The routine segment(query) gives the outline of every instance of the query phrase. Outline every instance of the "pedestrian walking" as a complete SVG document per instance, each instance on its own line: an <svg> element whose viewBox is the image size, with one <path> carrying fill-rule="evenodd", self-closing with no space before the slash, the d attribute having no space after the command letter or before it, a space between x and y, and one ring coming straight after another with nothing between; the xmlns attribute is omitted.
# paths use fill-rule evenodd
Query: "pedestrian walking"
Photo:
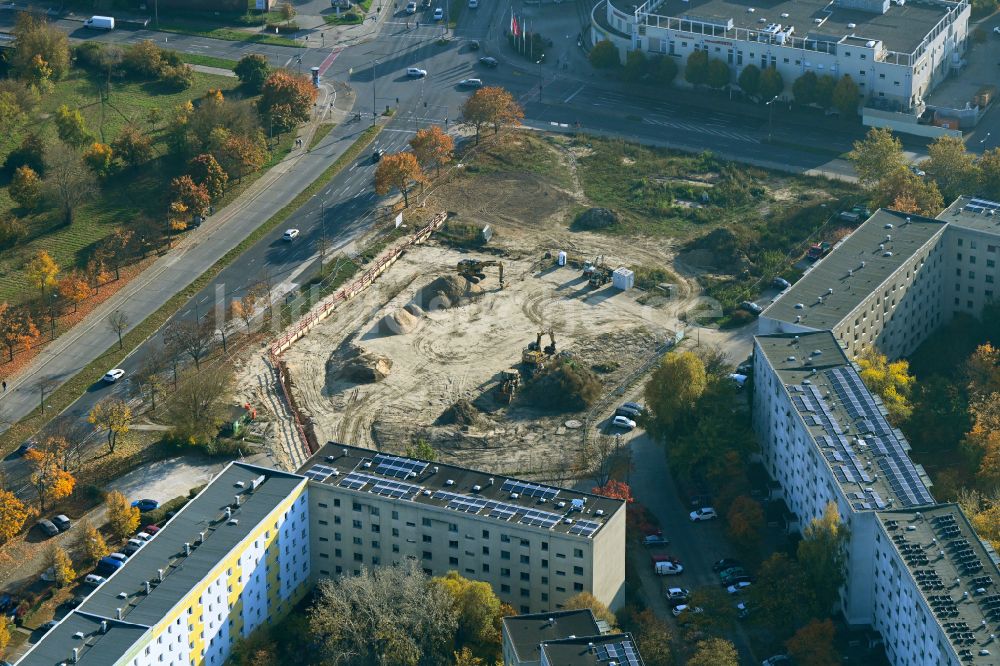
<svg viewBox="0 0 1000 666"><path fill-rule="evenodd" d="M2 388L4 392L7 390L7 383L8 382L4 381L2 383Z"/></svg>

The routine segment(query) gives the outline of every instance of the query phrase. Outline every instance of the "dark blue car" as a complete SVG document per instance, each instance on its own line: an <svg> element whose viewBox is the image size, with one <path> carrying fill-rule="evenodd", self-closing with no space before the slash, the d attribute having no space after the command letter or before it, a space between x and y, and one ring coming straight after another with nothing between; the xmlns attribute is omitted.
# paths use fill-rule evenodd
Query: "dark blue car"
<svg viewBox="0 0 1000 666"><path fill-rule="evenodd" d="M151 499L140 499L132 502L131 506L139 509L142 513L153 511L159 507L159 502Z"/></svg>

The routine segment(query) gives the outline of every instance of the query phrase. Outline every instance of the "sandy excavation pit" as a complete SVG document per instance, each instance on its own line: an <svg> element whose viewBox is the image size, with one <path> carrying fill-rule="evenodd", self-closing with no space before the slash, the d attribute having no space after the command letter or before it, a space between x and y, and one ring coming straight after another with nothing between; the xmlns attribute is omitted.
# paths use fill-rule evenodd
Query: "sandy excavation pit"
<svg viewBox="0 0 1000 666"><path fill-rule="evenodd" d="M641 291L621 292L609 285L591 290L577 269L555 267L541 261L504 259L508 287L499 291L496 269L488 269L486 280L472 286L454 270L460 259L477 256L429 244L412 249L361 296L347 303L284 354L298 405L320 439L401 451L421 437L433 443L444 459L493 470L543 475L574 455L581 442L579 431L562 427L565 421L583 414L543 414L519 401L508 407L495 402L493 390L503 370L519 364L522 350L541 330L554 330L558 351L566 351L588 366L603 365L599 378L610 391L672 334L673 314L664 309L643 306L635 301Z"/></svg>

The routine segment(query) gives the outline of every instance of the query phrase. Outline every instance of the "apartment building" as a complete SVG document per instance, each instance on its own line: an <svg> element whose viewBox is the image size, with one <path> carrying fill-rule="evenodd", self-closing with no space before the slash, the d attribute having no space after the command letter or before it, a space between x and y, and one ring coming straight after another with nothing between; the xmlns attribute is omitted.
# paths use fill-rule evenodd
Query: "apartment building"
<svg viewBox="0 0 1000 666"><path fill-rule="evenodd" d="M943 308L950 315L960 313L978 316L985 305L997 302L1000 289L1000 203L972 197L961 197L937 217L950 227L945 237L944 253L948 260L947 278L949 283Z"/></svg>
<svg viewBox="0 0 1000 666"><path fill-rule="evenodd" d="M236 639L248 636L254 629L280 618L308 591L311 576L307 480L297 475L235 462L228 465L203 491L167 522L157 534L18 661L21 666L76 664L99 666L182 666L223 665Z"/></svg>
<svg viewBox="0 0 1000 666"><path fill-rule="evenodd" d="M789 97L794 80L808 72L837 78L849 75L858 85L861 97L876 100L880 106L896 111L912 111L922 108L924 98L959 65L967 46L970 5L966 0L784 0L761 4L726 0L650 0L638 5L608 0L594 10L603 14L594 24L593 40L612 39L623 56L632 49L676 58L682 71L690 55L698 50L729 65L733 84L745 67L752 64L763 70L773 66L781 75L787 89L781 94Z"/></svg>
<svg viewBox="0 0 1000 666"><path fill-rule="evenodd" d="M502 624L502 645L504 666L642 666L642 661L632 636L627 633L612 633L605 622L597 621L589 608L580 610L557 611L505 617Z"/></svg>
<svg viewBox="0 0 1000 666"><path fill-rule="evenodd" d="M501 600L524 613L560 608L565 600L581 592L589 592L613 609L623 602L625 547L625 504L619 500L504 477L450 465L381 454L371 450L329 442L298 471L312 480L309 491L311 548L314 578L356 574L362 569L416 559L429 575L441 575L452 569L467 577L489 583Z"/></svg>
<svg viewBox="0 0 1000 666"><path fill-rule="evenodd" d="M781 487L781 496L802 527L820 516L831 501L851 532L845 558L847 577L841 592L841 607L850 624L871 625L881 632L890 660L895 664L999 664L992 636L1000 631L1000 596L992 585L1000 580L999 557L978 539L957 506L936 504L926 472L909 459L909 446L900 432L888 424L882 404L865 386L831 330L757 336L754 343L754 391L753 420L762 445L761 462Z"/></svg>

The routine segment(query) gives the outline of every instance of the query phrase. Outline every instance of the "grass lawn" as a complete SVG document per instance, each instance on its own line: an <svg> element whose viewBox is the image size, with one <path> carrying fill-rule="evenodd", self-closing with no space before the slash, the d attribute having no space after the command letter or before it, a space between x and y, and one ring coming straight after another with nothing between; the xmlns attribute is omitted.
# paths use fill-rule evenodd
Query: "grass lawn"
<svg viewBox="0 0 1000 666"><path fill-rule="evenodd" d="M180 53L180 57L184 62L195 65L200 65L219 68L233 70L239 61L211 56L196 54Z"/></svg>
<svg viewBox="0 0 1000 666"><path fill-rule="evenodd" d="M241 41L280 46L296 47L300 46L295 40L277 35L254 32L249 32L220 26L213 23L172 19L168 21L160 21L159 31L201 36L228 41Z"/></svg>
<svg viewBox="0 0 1000 666"><path fill-rule="evenodd" d="M475 158L470 161L464 156L456 161L467 162L466 171L470 173L532 173L546 176L554 183L567 188L571 183L570 173L559 158L558 153L549 146L547 140L528 132L510 132L502 136L499 143L493 142L469 149L476 152ZM481 131L481 138L485 139L492 135L493 129L484 127Z"/></svg>
<svg viewBox="0 0 1000 666"><path fill-rule="evenodd" d="M119 224L133 220L139 213L162 218L162 211L153 210L163 199L165 186L161 160L153 160L149 165L114 176L102 185L101 196L77 209L74 223L69 226L54 226L50 210L21 218L26 230L26 240L0 253L0 301L18 302L24 298L25 286L23 267L28 258L40 250L46 250L64 270L84 266L94 245L115 230ZM5 154L18 145L29 129L50 141L56 139L54 112L61 104L80 109L89 130L102 142L111 143L130 120L147 132L156 133L149 121L150 110L157 109L164 115L172 108L188 100L200 97L209 89L218 88L226 95L238 85L237 79L195 72L193 88L180 92L165 91L155 83L115 83L108 102L102 103L93 80L81 71L75 70L67 78L57 83L53 92L44 97L30 126L4 139L1 147ZM0 190L0 210L9 210L14 207L5 184ZM159 141L155 149L161 156L166 148Z"/></svg>
<svg viewBox="0 0 1000 666"><path fill-rule="evenodd" d="M361 24L364 19L364 15L353 10L342 11L339 15L335 13L323 14L324 22L330 25L352 25Z"/></svg>
<svg viewBox="0 0 1000 666"><path fill-rule="evenodd" d="M308 146L308 150L312 150L317 145L329 134L336 125L335 123L323 123L318 126Z"/></svg>

